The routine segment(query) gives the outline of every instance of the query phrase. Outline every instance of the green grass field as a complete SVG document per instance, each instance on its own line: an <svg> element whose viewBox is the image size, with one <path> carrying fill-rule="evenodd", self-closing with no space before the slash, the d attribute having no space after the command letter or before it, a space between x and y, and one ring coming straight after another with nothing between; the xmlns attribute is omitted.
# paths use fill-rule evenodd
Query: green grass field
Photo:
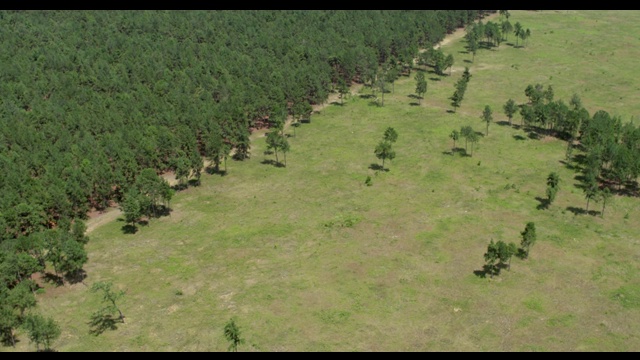
<svg viewBox="0 0 640 360"><path fill-rule="evenodd" d="M254 140L249 161L228 161L228 176L205 175L201 186L178 193L172 202L173 212L132 234L123 234L123 221L110 222L90 233L87 285L104 280L127 292L120 304L127 322L98 336L89 334L89 317L100 305L99 297L82 284L56 288L50 284L39 297L38 311L58 321L63 334L52 346L59 351L227 351L222 327L234 316L246 341L238 351L640 351L640 199L616 196L607 207L605 217L573 214L587 204L572 171L562 165L566 143L553 137L534 141L522 130L497 123L507 120L501 108L509 97L523 104L527 84L553 85L556 98L566 101L576 92L591 114L601 109L628 121L640 115L638 63L640 56L640 11L512 11L510 20L532 30L526 48L512 47L513 35L496 50L479 50L472 64L461 40L442 47L456 59L452 75L435 82L427 73L428 93L416 107L414 73L396 82L394 92L385 94L385 107L372 106L371 100L354 95L342 105L329 105L296 131L285 169L261 163L274 155L264 155L264 136ZM535 221L539 238L528 260L513 259L511 269L492 279L474 275L484 264L483 255L491 239L518 243L527 221ZM471 157L445 154L453 148L449 133L467 124L484 133L486 125L479 119L486 104L494 110L494 121ZM390 172L376 172L368 166L381 163L372 152L387 126L397 129L396 158L385 163ZM562 184L556 200L548 210L538 210L536 197L544 198L547 174L558 171ZM473 74L460 109L453 115L449 99L465 65ZM2 351L35 351L24 332L19 332L17 348L3 347ZM373 186L363 184L368 174L373 180ZM600 210L601 204L590 203L590 209Z"/></svg>

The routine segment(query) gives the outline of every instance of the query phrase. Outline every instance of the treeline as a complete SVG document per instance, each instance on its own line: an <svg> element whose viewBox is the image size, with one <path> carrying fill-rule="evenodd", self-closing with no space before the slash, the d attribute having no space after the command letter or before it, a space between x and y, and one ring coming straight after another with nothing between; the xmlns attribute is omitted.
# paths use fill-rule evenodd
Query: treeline
<svg viewBox="0 0 640 360"><path fill-rule="evenodd" d="M131 210L127 219L133 225L143 215L150 217L167 209L172 193L157 175L174 170L183 184L190 180L198 184L205 156L217 167L231 155L239 161L250 155L249 135L252 127L279 123L313 104L324 102L337 87L365 81L382 64L394 63L409 69L420 48L433 46L456 28L461 28L491 12L487 10L347 11L302 11L266 10L262 11L0 11L0 165L3 171L0 181L0 308L2 315L0 338L12 343L14 330L24 319L24 310L34 303L29 296L35 288L30 275L40 272L47 277L52 267L58 280L81 278L83 264L87 261L83 220L91 209L104 209L115 201Z"/></svg>

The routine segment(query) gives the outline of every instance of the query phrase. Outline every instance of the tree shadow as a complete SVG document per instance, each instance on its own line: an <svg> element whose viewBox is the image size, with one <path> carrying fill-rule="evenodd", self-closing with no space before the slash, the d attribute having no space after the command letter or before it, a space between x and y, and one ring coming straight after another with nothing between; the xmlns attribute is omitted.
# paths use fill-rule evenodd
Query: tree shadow
<svg viewBox="0 0 640 360"><path fill-rule="evenodd" d="M339 106L344 106L344 104L340 102L334 101L330 103L330 105Z"/></svg>
<svg viewBox="0 0 640 360"><path fill-rule="evenodd" d="M523 136L518 134L514 134L516 135L513 135L513 138L518 141L522 141L527 139Z"/></svg>
<svg viewBox="0 0 640 360"><path fill-rule="evenodd" d="M416 102L410 102L409 105L412 106L420 106L420 104Z"/></svg>
<svg viewBox="0 0 640 360"><path fill-rule="evenodd" d="M415 99L420 99L420 97L418 95L414 94L413 94L406 95L410 98Z"/></svg>
<svg viewBox="0 0 640 360"><path fill-rule="evenodd" d="M125 234L135 234L138 230L139 229L135 226L131 224L127 224L121 227L121 231Z"/></svg>
<svg viewBox="0 0 640 360"><path fill-rule="evenodd" d="M462 156L466 156L467 154L466 150L464 148L456 147L449 151L443 151L442 154L445 155L452 155L459 154Z"/></svg>
<svg viewBox="0 0 640 360"><path fill-rule="evenodd" d="M475 131L476 134L481 137L485 137L485 133L479 131Z"/></svg>
<svg viewBox="0 0 640 360"><path fill-rule="evenodd" d="M311 123L311 119L310 118L308 119L300 119L299 121L300 123L309 124Z"/></svg>
<svg viewBox="0 0 640 360"><path fill-rule="evenodd" d="M574 206L570 206L565 209L571 212L575 215L580 215L585 214L588 212L584 209L582 208L572 207Z"/></svg>
<svg viewBox="0 0 640 360"><path fill-rule="evenodd" d="M457 53L464 54L469 54L469 51L465 50L462 50Z"/></svg>
<svg viewBox="0 0 640 360"><path fill-rule="evenodd" d="M274 166L275 167L285 167L283 163L282 162L278 162L272 159L263 159L265 160L261 161L261 164L270 165Z"/></svg>
<svg viewBox="0 0 640 360"><path fill-rule="evenodd" d="M201 185L201 181L198 179L189 179L188 182L188 186L195 187L197 187Z"/></svg>
<svg viewBox="0 0 640 360"><path fill-rule="evenodd" d="M455 111L450 109L446 110L446 112L450 114L455 114Z"/></svg>
<svg viewBox="0 0 640 360"><path fill-rule="evenodd" d="M221 176L225 176L227 173L227 171L225 170L221 170L219 167L217 170L215 166L208 166L205 168L205 172L210 175L214 175L217 174Z"/></svg>
<svg viewBox="0 0 640 360"><path fill-rule="evenodd" d="M575 164L576 163L582 166L584 166L586 163L586 156L583 154L576 154L573 156L573 160Z"/></svg>
<svg viewBox="0 0 640 360"><path fill-rule="evenodd" d="M467 59L464 59L463 62L468 63L472 63L472 61Z"/></svg>
<svg viewBox="0 0 640 360"><path fill-rule="evenodd" d="M549 205L550 205L548 199L539 197L535 197L535 201L536 199L539 203L536 207L537 210L543 210L548 209Z"/></svg>
<svg viewBox="0 0 640 360"><path fill-rule="evenodd" d="M527 134L528 138L534 140L538 140L542 138L540 134L538 132L534 131L528 131Z"/></svg>
<svg viewBox="0 0 640 360"><path fill-rule="evenodd" d="M579 168L564 160L559 160L559 162L567 168L567 169L577 171L579 170Z"/></svg>
<svg viewBox="0 0 640 360"><path fill-rule="evenodd" d="M511 126L511 125L508 121L500 120L502 121L497 121L496 124L502 126Z"/></svg>
<svg viewBox="0 0 640 360"><path fill-rule="evenodd" d="M178 183L170 187L176 191L180 191L184 190L188 188L188 183Z"/></svg>
<svg viewBox="0 0 640 360"><path fill-rule="evenodd" d="M43 279L46 283L51 283L55 285L56 287L63 286L64 284L64 280L63 276L48 272L45 272Z"/></svg>
<svg viewBox="0 0 640 360"><path fill-rule="evenodd" d="M359 97L363 99L370 99L376 97L372 94L360 94Z"/></svg>
<svg viewBox="0 0 640 360"><path fill-rule="evenodd" d="M475 275L480 278L486 278L487 274L486 268L488 267L485 264L483 267L483 270L475 270L473 271L474 275Z"/></svg>
<svg viewBox="0 0 640 360"><path fill-rule="evenodd" d="M91 315L91 320L87 323L90 327L89 333L92 335L97 336L101 334L107 330L117 330L117 323L124 323L123 319L119 317L115 317L110 314L95 313Z"/></svg>
<svg viewBox="0 0 640 360"><path fill-rule="evenodd" d="M527 255L524 249L522 248L518 248L516 253L515 256L520 259L523 260L525 260L527 257Z"/></svg>
<svg viewBox="0 0 640 360"><path fill-rule="evenodd" d="M70 284L74 284L81 283L86 279L87 275L86 271L83 269L81 269L72 274L68 274L64 277L66 281Z"/></svg>
<svg viewBox="0 0 640 360"><path fill-rule="evenodd" d="M383 171L388 172L389 170L390 169L384 168L379 164L373 163L371 163L368 168L375 171Z"/></svg>
<svg viewBox="0 0 640 360"><path fill-rule="evenodd" d="M13 336L8 332L3 332L0 336L0 344L5 347L14 346L14 344L17 344L21 341L16 337L18 336Z"/></svg>
<svg viewBox="0 0 640 360"><path fill-rule="evenodd" d="M441 81L441 78L435 77L430 77L429 80L437 82Z"/></svg>

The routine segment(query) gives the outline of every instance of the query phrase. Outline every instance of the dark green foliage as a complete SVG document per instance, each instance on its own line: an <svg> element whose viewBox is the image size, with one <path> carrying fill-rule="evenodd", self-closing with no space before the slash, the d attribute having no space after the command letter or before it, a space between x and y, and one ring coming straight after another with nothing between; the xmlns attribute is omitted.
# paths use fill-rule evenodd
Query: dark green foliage
<svg viewBox="0 0 640 360"><path fill-rule="evenodd" d="M233 352L237 352L238 345L243 344L245 340L241 336L241 331L234 318L232 318L225 324L224 331L224 336L230 343L228 351Z"/></svg>
<svg viewBox="0 0 640 360"><path fill-rule="evenodd" d="M365 185L368 186L372 186L373 184L371 176L367 176L367 178L365 180Z"/></svg>
<svg viewBox="0 0 640 360"><path fill-rule="evenodd" d="M427 89L427 82L425 78L424 73L420 71L418 71L415 77L416 83L416 89L415 91L419 98L419 103L425 93L426 93Z"/></svg>
<svg viewBox="0 0 640 360"><path fill-rule="evenodd" d="M382 160L382 169L384 169L384 163L387 159L391 160L395 158L395 152L392 148L392 144L388 141L382 140L376 147L374 151L375 154L377 158Z"/></svg>
<svg viewBox="0 0 640 360"><path fill-rule="evenodd" d="M460 137L460 133L456 130L453 130L451 134L449 136L453 141L453 146L452 151L455 151L456 146L456 142L459 138Z"/></svg>
<svg viewBox="0 0 640 360"><path fill-rule="evenodd" d="M101 293L104 306L92 314L89 324L91 327L90 332L96 336L108 329L114 330L117 329L116 324L117 322L125 323L125 318L117 303L125 295L125 291L116 291L112 289L113 285L111 282L103 281L95 283L91 286L90 291L96 293L96 292Z"/></svg>
<svg viewBox="0 0 640 360"><path fill-rule="evenodd" d="M481 118L486 124L486 134L488 137L488 132L489 126L491 122L493 119L492 114L492 110L489 105L486 105L483 111Z"/></svg>
<svg viewBox="0 0 640 360"><path fill-rule="evenodd" d="M555 172L553 172L548 175L547 180L547 186L546 190L547 200L547 206L552 204L555 199L556 196L559 189L559 185L560 181L559 174Z"/></svg>
<svg viewBox="0 0 640 360"><path fill-rule="evenodd" d="M533 246L537 239L536 228L534 222L528 222L524 230L521 234L522 237L521 242L520 253L522 258L524 259L528 258L531 246Z"/></svg>
<svg viewBox="0 0 640 360"><path fill-rule="evenodd" d="M394 128L390 127L388 127L385 131L383 136L383 140L387 141L391 143L395 143L397 140L398 136L397 132Z"/></svg>
<svg viewBox="0 0 640 360"><path fill-rule="evenodd" d="M44 351L50 351L52 342L56 340L60 336L61 332L59 325L51 318L45 318L41 315L37 314L30 314L25 319L23 326L27 332L30 341L36 344L36 349L40 352L40 346L44 346Z"/></svg>
<svg viewBox="0 0 640 360"><path fill-rule="evenodd" d="M512 125L512 119L516 112L517 112L518 108L514 100L513 99L509 99L504 105L503 107L505 114L508 118L509 120L509 124Z"/></svg>
<svg viewBox="0 0 640 360"><path fill-rule="evenodd" d="M374 152L377 158L382 160L382 169L384 169L384 163L386 159L391 160L395 158L396 154L391 145L397 141L398 135L395 129L391 127L388 127L383 134L383 138L375 148Z"/></svg>

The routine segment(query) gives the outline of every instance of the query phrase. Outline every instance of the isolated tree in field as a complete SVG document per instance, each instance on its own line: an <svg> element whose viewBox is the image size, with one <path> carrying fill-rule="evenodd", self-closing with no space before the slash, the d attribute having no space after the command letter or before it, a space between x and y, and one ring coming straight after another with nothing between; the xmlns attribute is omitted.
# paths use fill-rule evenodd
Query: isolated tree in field
<svg viewBox="0 0 640 360"><path fill-rule="evenodd" d="M523 32L522 25L521 26L520 22L516 22L513 27L514 32L516 39L516 48L518 45L518 39L520 38L521 34L522 30Z"/></svg>
<svg viewBox="0 0 640 360"><path fill-rule="evenodd" d="M509 99L504 105L503 107L505 114L508 118L509 120L509 124L512 125L512 119L518 110L518 107L513 99Z"/></svg>
<svg viewBox="0 0 640 360"><path fill-rule="evenodd" d="M492 238L484 255L486 272L488 272L491 278L500 271L496 263L499 259L499 250L497 245Z"/></svg>
<svg viewBox="0 0 640 360"><path fill-rule="evenodd" d="M486 105L483 111L483 113L481 117L482 119L486 124L486 134L488 137L488 129L490 124L493 119L492 115L492 111L489 105Z"/></svg>
<svg viewBox="0 0 640 360"><path fill-rule="evenodd" d="M512 32L513 30L513 26L508 20L501 22L501 26L502 34L505 35L505 40L509 41L508 40L508 34Z"/></svg>
<svg viewBox="0 0 640 360"><path fill-rule="evenodd" d="M559 184L560 180L559 175L555 172L553 172L548 175L547 180L547 186L546 190L547 200L547 206L551 205L555 199L557 193L559 189Z"/></svg>
<svg viewBox="0 0 640 360"><path fill-rule="evenodd" d="M530 249L536 241L537 237L535 223L533 222L528 222L525 227L524 231L521 234L522 238L521 242L522 258L525 259L529 256Z"/></svg>
<svg viewBox="0 0 640 360"><path fill-rule="evenodd" d="M125 318L117 303L120 299L124 297L125 293L124 291L116 291L112 289L113 285L111 282L102 281L94 283L90 289L94 293L98 292L102 294L102 300L105 305L104 307L93 314L91 318L113 318L113 314L117 313L118 315L117 319L123 323L125 322Z"/></svg>
<svg viewBox="0 0 640 360"><path fill-rule="evenodd" d="M446 67L446 58L444 54L441 49L437 49L434 53L433 55L434 67L435 72L439 75L444 75L443 72Z"/></svg>
<svg viewBox="0 0 640 360"><path fill-rule="evenodd" d="M397 131L393 128L388 126L383 135L383 140L387 141L391 143L395 143L397 140L398 136Z"/></svg>
<svg viewBox="0 0 640 360"><path fill-rule="evenodd" d="M274 151L276 158L276 163L279 163L278 155L278 151L283 149L283 145L284 147L286 142L288 146L288 143L285 138L280 131L275 130L268 133L266 138L267 148Z"/></svg>
<svg viewBox="0 0 640 360"><path fill-rule="evenodd" d="M465 139L465 155L467 152L467 145L470 137L473 132L474 134L474 131L471 126L462 126L460 131L460 135Z"/></svg>
<svg viewBox="0 0 640 360"><path fill-rule="evenodd" d="M455 89L454 93L450 99L452 100L451 104L454 110L453 109L454 114L460 106L462 101L464 97L464 92L459 89Z"/></svg>
<svg viewBox="0 0 640 360"><path fill-rule="evenodd" d="M452 67L454 63L454 58L452 54L449 54L445 59L444 67L449 69L450 70L450 74L448 75L451 75Z"/></svg>
<svg viewBox="0 0 640 360"><path fill-rule="evenodd" d="M517 253L517 248L516 244L512 242L508 244L500 240L496 244L498 254L499 266L503 268L506 263L508 271L510 271L511 260L512 256Z"/></svg>
<svg viewBox="0 0 640 360"><path fill-rule="evenodd" d="M449 136L453 141L453 145L452 152L455 151L456 145L455 145L457 140L459 139L460 134L457 130L453 130L451 134Z"/></svg>
<svg viewBox="0 0 640 360"><path fill-rule="evenodd" d="M284 166L286 167L287 164L286 155L290 150L290 145L286 137L285 136L281 136L280 139L280 149L282 152L284 156Z"/></svg>
<svg viewBox="0 0 640 360"><path fill-rule="evenodd" d="M471 142L471 151L470 156L473 156L473 152L474 148L480 139L479 134L472 130L467 137L469 142Z"/></svg>
<svg viewBox="0 0 640 360"><path fill-rule="evenodd" d="M426 93L427 89L427 82L424 75L424 72L420 71L418 71L415 77L416 83L416 89L415 91L418 96L419 100L419 104L420 103L423 96Z"/></svg>
<svg viewBox="0 0 640 360"><path fill-rule="evenodd" d="M230 343L228 350L230 352L237 352L238 345L243 344L245 339L241 338L241 333L240 329L236 323L234 318L231 318L227 323L224 328L224 333L225 337Z"/></svg>
<svg viewBox="0 0 640 360"><path fill-rule="evenodd" d="M384 163L386 159L387 159L391 160L395 158L395 152L392 148L392 146L391 142L384 140L382 140L376 147L374 151L375 154L377 158L382 160L382 169L384 169Z"/></svg>
<svg viewBox="0 0 640 360"><path fill-rule="evenodd" d="M606 204L612 196L612 194L608 187L605 187L604 189L599 192L600 199L602 200L602 208L601 217L604 217L604 215Z"/></svg>
<svg viewBox="0 0 640 360"><path fill-rule="evenodd" d="M36 344L37 351L40 351L40 345L44 346L44 351L50 351L52 342L56 340L60 336L61 332L60 328L56 322L51 318L45 318L41 315L37 314L30 314L25 319L23 326L27 332L30 341Z"/></svg>
<svg viewBox="0 0 640 360"><path fill-rule="evenodd" d="M478 40L474 37L471 37L468 41L468 46L467 44L468 50L468 51L472 53L472 62L476 61L475 60L475 56L479 48Z"/></svg>

